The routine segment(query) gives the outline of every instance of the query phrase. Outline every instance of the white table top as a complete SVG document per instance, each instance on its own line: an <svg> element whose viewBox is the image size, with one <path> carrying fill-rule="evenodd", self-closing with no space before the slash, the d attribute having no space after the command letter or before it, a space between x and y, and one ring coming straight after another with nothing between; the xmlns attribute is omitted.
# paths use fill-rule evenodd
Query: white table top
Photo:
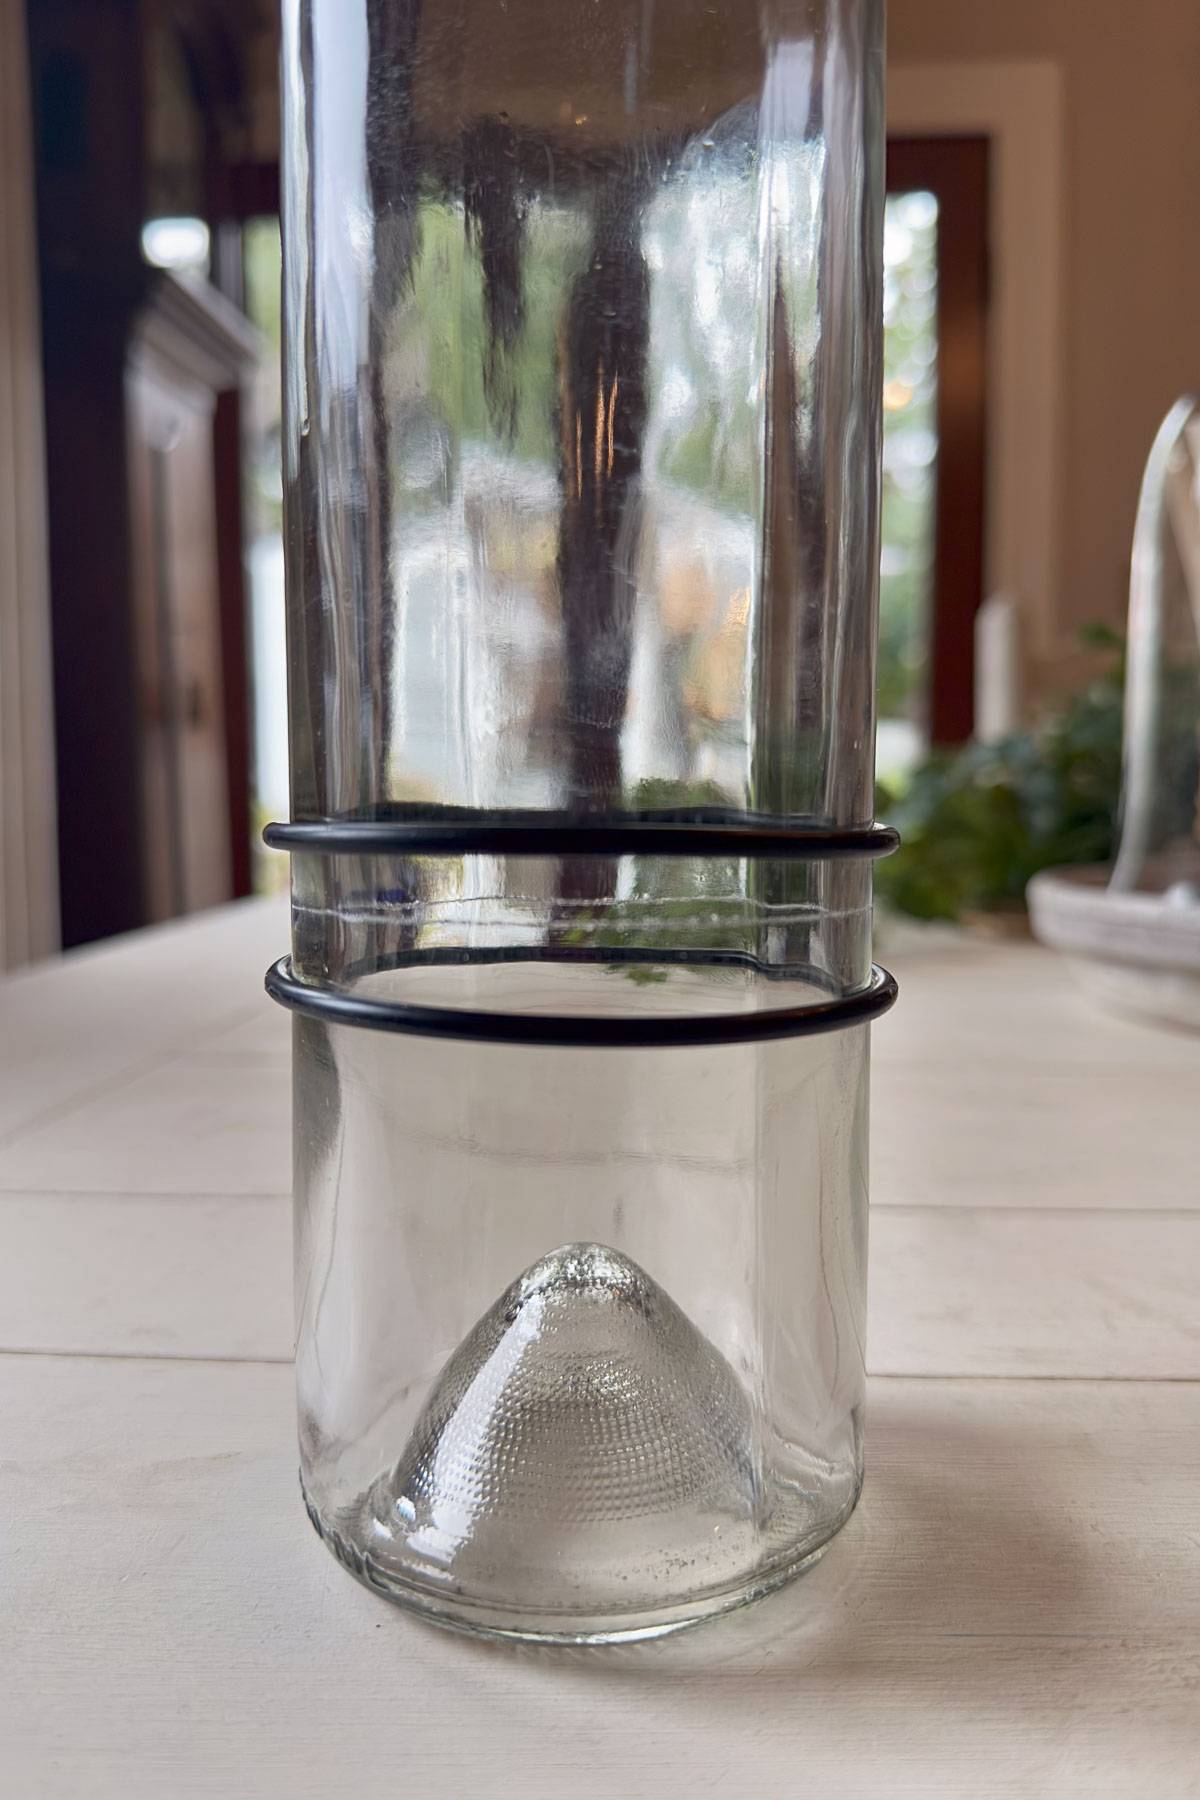
<svg viewBox="0 0 1200 1800"><path fill-rule="evenodd" d="M0 993L0 1792L15 1799L153 1800L511 1795L527 1800L637 1796L1194 1796L1200 1792L1200 1247L1200 1041L1093 1012L1060 963L1040 949L954 941L896 957L902 1004L875 1030L868 1483L858 1514L812 1574L757 1607L661 1644L575 1652L494 1648L430 1629L357 1587L316 1542L298 1500L292 1407L287 1022L261 995L261 971L287 943L280 904L247 903L13 977Z"/></svg>

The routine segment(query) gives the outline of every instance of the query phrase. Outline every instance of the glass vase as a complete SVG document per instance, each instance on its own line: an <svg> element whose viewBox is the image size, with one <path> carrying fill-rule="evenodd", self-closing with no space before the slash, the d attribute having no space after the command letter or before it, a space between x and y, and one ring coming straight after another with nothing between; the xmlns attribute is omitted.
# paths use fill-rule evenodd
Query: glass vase
<svg viewBox="0 0 1200 1800"><path fill-rule="evenodd" d="M872 820L880 398L882 8L877 0L771 0L716 10L693 0L592 1L285 0L285 478L293 820L267 834L293 854L293 946L267 983L294 1010L298 1369L302 1482L312 1522L341 1560L369 1585L441 1622L497 1634L585 1642L656 1634L750 1600L811 1562L851 1512L861 1485L868 1032L895 988L871 963L871 861L895 840Z"/></svg>

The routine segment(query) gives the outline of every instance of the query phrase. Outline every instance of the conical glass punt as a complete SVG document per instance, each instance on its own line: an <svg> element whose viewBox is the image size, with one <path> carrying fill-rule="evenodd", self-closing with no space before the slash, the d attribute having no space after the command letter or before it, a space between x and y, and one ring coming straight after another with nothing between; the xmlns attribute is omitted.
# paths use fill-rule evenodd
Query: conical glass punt
<svg viewBox="0 0 1200 1800"><path fill-rule="evenodd" d="M448 1575L500 1600L518 1592L525 1606L629 1601L635 1566L670 1548L671 1561L705 1565L714 1582L737 1571L765 1505L750 1402L729 1364L655 1281L630 1258L598 1244L571 1244L540 1260L503 1293L451 1356L433 1388L396 1468L374 1485L369 1498L376 1555L444 1589Z"/></svg>
<svg viewBox="0 0 1200 1800"><path fill-rule="evenodd" d="M531 1268L495 1304L446 1364L393 1477L397 1515L413 1525L412 1541L440 1561L509 1513L575 1528L688 1507L746 1517L755 1506L751 1414L745 1395L725 1360L649 1276L627 1257L600 1245L574 1244L558 1250Z"/></svg>

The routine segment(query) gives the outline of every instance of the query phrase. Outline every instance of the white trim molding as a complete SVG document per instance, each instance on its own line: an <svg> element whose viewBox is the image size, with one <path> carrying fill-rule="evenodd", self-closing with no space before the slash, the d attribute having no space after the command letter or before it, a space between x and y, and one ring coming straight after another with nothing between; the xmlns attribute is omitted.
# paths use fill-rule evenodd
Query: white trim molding
<svg viewBox="0 0 1200 1800"><path fill-rule="evenodd" d="M52 676L46 518L45 465L27 49L23 0L0 0L0 970L46 957L58 948L59 933Z"/></svg>
<svg viewBox="0 0 1200 1800"><path fill-rule="evenodd" d="M1058 596L1061 506L1063 179L1063 85L1060 67L1051 61L992 61L890 65L887 115L889 132L904 136L986 135L990 140L990 275L985 592L1011 594L1020 610L1023 641L1037 663L1051 660L1062 643Z"/></svg>

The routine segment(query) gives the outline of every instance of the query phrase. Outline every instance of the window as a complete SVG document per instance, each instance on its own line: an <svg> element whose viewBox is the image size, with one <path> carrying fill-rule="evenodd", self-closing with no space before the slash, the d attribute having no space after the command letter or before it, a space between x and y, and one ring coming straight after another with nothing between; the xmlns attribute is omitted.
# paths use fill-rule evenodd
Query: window
<svg viewBox="0 0 1200 1800"><path fill-rule="evenodd" d="M890 196L886 203L884 253L884 412L882 522L878 680L878 770L883 779L893 779L913 766L928 740L931 607L936 499L935 462L937 451L937 199L931 192L919 190Z"/></svg>
<svg viewBox="0 0 1200 1800"><path fill-rule="evenodd" d="M289 817L283 546L282 542L280 240L277 217L250 218L242 232L245 311L268 344L247 397L244 509L249 596L254 728L252 828L255 890L276 891L286 885L286 857L263 846L261 829L269 820Z"/></svg>
<svg viewBox="0 0 1200 1800"><path fill-rule="evenodd" d="M885 251L884 489L880 637L880 774L893 777L912 765L927 745L953 743L969 737L973 724L975 614L983 597L987 270L988 140L982 137L893 139L889 143Z"/></svg>

